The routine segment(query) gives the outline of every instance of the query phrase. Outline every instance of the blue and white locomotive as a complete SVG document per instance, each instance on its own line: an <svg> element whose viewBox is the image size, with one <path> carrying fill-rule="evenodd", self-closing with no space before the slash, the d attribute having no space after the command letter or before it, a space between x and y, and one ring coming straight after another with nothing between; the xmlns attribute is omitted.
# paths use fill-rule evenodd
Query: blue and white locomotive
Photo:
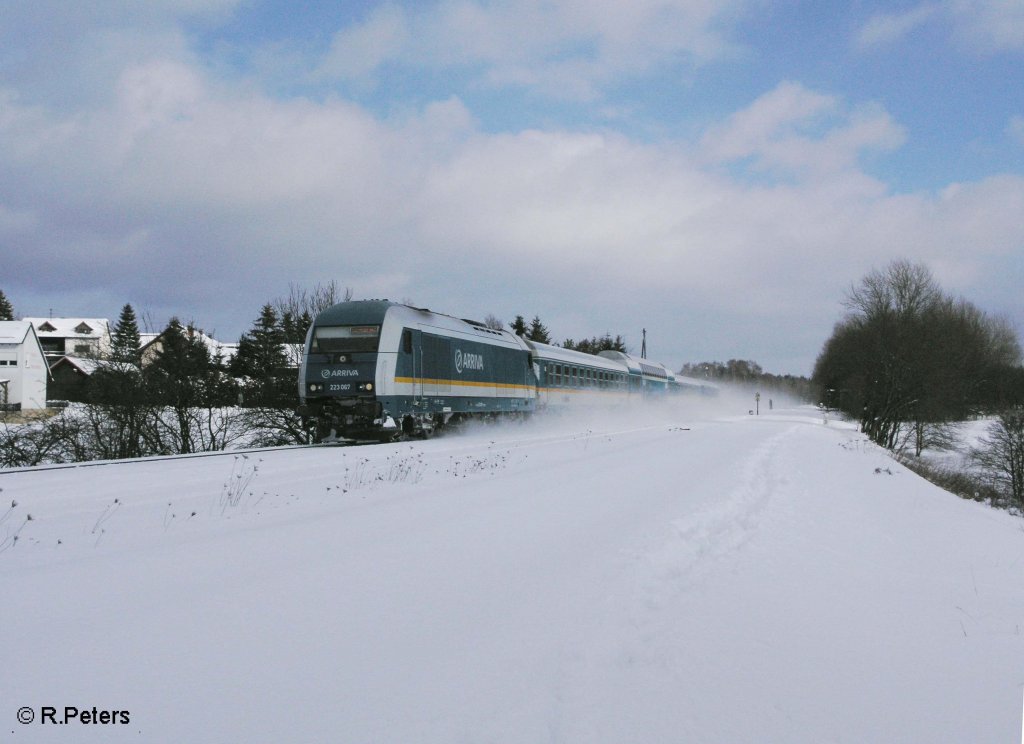
<svg viewBox="0 0 1024 744"><path fill-rule="evenodd" d="M342 302L318 314L308 332L298 380L300 403L298 411L312 431L315 441L376 439L386 441L399 435L426 436L453 422L486 417L524 417L538 410L626 402L632 397L669 392L679 387L672 372L663 366L619 352L606 351L597 356L530 341L508 331L491 329L480 323L384 300Z"/></svg>

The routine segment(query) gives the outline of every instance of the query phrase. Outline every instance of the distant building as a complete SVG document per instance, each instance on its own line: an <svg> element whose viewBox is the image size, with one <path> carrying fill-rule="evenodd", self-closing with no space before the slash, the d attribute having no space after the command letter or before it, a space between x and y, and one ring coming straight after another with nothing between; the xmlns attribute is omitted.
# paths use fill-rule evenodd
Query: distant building
<svg viewBox="0 0 1024 744"><path fill-rule="evenodd" d="M199 338L208 349L211 359L215 359L219 356L222 363L228 365L238 352L238 343L229 343L221 342L195 328L188 327L184 329L190 338ZM154 362L158 355L163 349L163 332L156 334L148 333L140 334L141 347L140 352L141 364L144 369Z"/></svg>
<svg viewBox="0 0 1024 744"><path fill-rule="evenodd" d="M47 382L50 376L48 364L39 339L31 323L27 320L17 321L0 321L0 405L5 410L19 410L42 409L46 407Z"/></svg>
<svg viewBox="0 0 1024 744"><path fill-rule="evenodd" d="M100 358L110 353L111 339L108 320L97 318L59 318L24 318L24 321L31 323L47 358L51 365L62 357L67 356L94 358Z"/></svg>
<svg viewBox="0 0 1024 744"><path fill-rule="evenodd" d="M47 396L49 400L63 400L77 402L83 402L87 399L89 379L100 366L108 363L96 359L71 356L64 356L52 363L50 370L51 378Z"/></svg>

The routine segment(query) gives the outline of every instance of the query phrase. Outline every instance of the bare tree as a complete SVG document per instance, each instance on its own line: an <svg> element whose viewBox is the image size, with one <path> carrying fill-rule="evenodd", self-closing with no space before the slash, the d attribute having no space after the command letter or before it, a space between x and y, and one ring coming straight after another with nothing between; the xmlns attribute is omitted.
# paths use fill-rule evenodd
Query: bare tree
<svg viewBox="0 0 1024 744"><path fill-rule="evenodd" d="M903 445L908 423L913 425L911 440L918 455L942 425L993 407L1006 397L1022 351L1006 321L994 320L966 300L945 296L925 266L897 260L883 271L872 271L849 291L845 304L850 313L835 329L815 364L814 380L827 400L861 423L861 428L874 442L893 450Z"/></svg>
<svg viewBox="0 0 1024 744"><path fill-rule="evenodd" d="M350 301L354 294L352 288L348 287L341 289L335 279L323 284L317 283L311 290L293 283L289 284L289 293L285 297L279 298L273 303L274 308L280 318L287 312L293 317L298 317L305 313L315 317L319 313L338 303Z"/></svg>
<svg viewBox="0 0 1024 744"><path fill-rule="evenodd" d="M271 303L282 325L288 343L302 343L309 327L316 316L333 305L352 300L354 293L350 286L341 290L335 279L325 284L318 283L311 290L293 283L289 285L289 293Z"/></svg>
<svg viewBox="0 0 1024 744"><path fill-rule="evenodd" d="M971 452L973 461L994 479L1018 506L1024 507L1024 406L1018 406L1002 413L988 428L987 434Z"/></svg>
<svg viewBox="0 0 1024 744"><path fill-rule="evenodd" d="M159 333L167 326L167 322L158 322L155 318L151 310L143 309L137 316L137 321L141 323L142 331L147 334L154 334Z"/></svg>
<svg viewBox="0 0 1024 744"><path fill-rule="evenodd" d="M489 314L483 319L484 326L492 330L497 330L499 331L504 330L505 326L503 321L493 314Z"/></svg>
<svg viewBox="0 0 1024 744"><path fill-rule="evenodd" d="M873 270L849 290L844 304L850 311L868 317L891 315L906 317L918 314L942 297L941 290L927 266L900 259L893 262L883 271Z"/></svg>
<svg viewBox="0 0 1024 744"><path fill-rule="evenodd" d="M927 422L921 419L901 425L895 451L903 455L913 448L914 455L920 457L924 449L947 451L956 449L960 440L959 435L960 427L958 422Z"/></svg>

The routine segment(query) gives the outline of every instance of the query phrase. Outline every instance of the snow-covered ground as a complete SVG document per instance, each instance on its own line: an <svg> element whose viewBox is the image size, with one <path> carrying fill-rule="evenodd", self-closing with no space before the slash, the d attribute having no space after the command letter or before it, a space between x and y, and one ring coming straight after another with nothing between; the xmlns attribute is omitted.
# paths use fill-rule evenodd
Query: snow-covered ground
<svg viewBox="0 0 1024 744"><path fill-rule="evenodd" d="M427 442L368 447L306 449L0 474L0 734L15 742L609 742L1011 742L1019 740L1024 682L1024 520L957 498L909 473L847 425L804 407L748 416L745 404L721 402L721 410L681 410L473 430ZM41 723L45 705L62 719L65 706L128 713L128 723Z"/></svg>
<svg viewBox="0 0 1024 744"><path fill-rule="evenodd" d="M979 472L971 456L972 449L981 447L989 437L989 429L995 421L993 416L948 424L950 443L948 447L929 447L924 449L921 456L930 465L940 468L973 472ZM913 454L912 446L907 454Z"/></svg>

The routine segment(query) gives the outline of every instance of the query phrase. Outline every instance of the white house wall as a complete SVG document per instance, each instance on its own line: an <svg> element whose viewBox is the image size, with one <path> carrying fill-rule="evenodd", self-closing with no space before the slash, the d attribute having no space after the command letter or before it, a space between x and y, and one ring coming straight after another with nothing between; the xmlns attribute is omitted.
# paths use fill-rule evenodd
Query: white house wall
<svg viewBox="0 0 1024 744"><path fill-rule="evenodd" d="M0 367L0 377L11 380L8 384L8 404L21 404L22 410L41 409L46 407L46 386L49 369L34 333L27 323L20 321L9 321L1 324L0 335L0 358L9 363Z"/></svg>

